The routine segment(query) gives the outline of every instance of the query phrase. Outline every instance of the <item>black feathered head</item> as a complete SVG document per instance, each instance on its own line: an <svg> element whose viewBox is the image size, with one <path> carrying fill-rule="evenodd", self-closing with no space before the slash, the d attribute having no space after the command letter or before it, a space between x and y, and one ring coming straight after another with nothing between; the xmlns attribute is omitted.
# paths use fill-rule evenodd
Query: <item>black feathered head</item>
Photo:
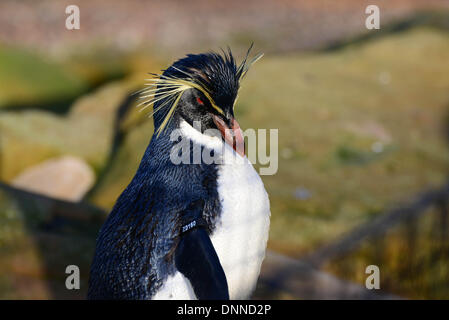
<svg viewBox="0 0 449 320"><path fill-rule="evenodd" d="M154 74L154 78L148 80L147 88L141 91L141 99L145 100L139 104L144 109L153 104L152 115L154 119L155 129L157 136L166 128L173 116L177 114L191 124L195 120L201 121L205 128L218 121L222 121L231 127L234 120L233 108L241 81L251 65L264 55L259 53L253 59L247 60L252 46L251 45L243 62L237 65L230 49L220 54L214 52L202 54L190 54L174 63L161 74Z"/></svg>

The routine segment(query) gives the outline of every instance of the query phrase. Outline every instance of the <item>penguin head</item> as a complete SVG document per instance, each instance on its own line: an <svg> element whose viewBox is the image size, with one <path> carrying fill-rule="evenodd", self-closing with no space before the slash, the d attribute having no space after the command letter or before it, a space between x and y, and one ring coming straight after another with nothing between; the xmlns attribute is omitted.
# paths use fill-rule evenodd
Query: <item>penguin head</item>
<svg viewBox="0 0 449 320"><path fill-rule="evenodd" d="M142 96L145 100L142 104L146 106L153 104L153 113L155 133L158 137L164 130L169 131L174 128L169 125L173 118L183 120L198 129L194 124L196 122L201 124L200 128L201 132L211 129L218 129L224 140L236 149L236 143L243 143L243 139L239 125L234 116L234 107L241 81L252 64L262 57L262 54L256 55L253 59L247 60L252 46L251 45L244 60L238 66L230 50L219 54L214 52L199 54L190 54L174 63L160 75L154 74L155 78L150 80L149 88L142 92Z"/></svg>

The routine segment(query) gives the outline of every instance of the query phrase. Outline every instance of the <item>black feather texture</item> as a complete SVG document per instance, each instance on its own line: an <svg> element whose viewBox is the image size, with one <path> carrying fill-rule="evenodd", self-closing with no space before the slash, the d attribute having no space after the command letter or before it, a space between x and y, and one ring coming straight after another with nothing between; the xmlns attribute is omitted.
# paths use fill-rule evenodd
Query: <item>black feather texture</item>
<svg viewBox="0 0 449 320"><path fill-rule="evenodd" d="M217 187L217 168L212 165L172 164L169 158L171 143L168 135L165 134L156 139L152 139L144 155L136 175L117 201L101 230L97 242L95 255L91 268L88 296L89 299L150 299L167 277L175 272L173 256L182 227L186 220L182 215L192 202L199 199L204 199L203 217L209 226L208 233L212 231L221 208L218 198Z"/></svg>

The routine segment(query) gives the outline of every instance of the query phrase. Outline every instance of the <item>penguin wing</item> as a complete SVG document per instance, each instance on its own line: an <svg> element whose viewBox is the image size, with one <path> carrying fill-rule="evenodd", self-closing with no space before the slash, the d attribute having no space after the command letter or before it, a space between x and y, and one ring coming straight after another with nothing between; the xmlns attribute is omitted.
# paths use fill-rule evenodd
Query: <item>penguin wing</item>
<svg viewBox="0 0 449 320"><path fill-rule="evenodd" d="M228 286L225 274L207 231L203 224L199 222L201 218L191 220L191 221L183 227L179 242L175 252L175 267L190 281L196 296L200 300L229 300ZM202 212L202 205L195 205L194 211Z"/></svg>

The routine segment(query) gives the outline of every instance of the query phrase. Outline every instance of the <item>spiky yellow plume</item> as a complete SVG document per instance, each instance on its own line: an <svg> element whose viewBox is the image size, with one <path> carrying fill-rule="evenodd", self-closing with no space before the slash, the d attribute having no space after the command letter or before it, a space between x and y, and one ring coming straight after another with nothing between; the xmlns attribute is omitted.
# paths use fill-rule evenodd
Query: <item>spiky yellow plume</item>
<svg viewBox="0 0 449 320"><path fill-rule="evenodd" d="M159 74L151 74L155 77L146 80L145 88L136 93L140 93L140 97L143 101L138 104L138 108L142 106L141 112L153 104L153 111L150 115L150 117L164 108L168 108L167 114L156 132L158 137L171 120L179 101L186 90L195 89L201 92L208 100L213 108L220 114L224 114L223 110L215 102L210 91L203 81L199 81L195 78L193 73L178 68L173 65L172 68L184 75L182 77L170 76ZM259 54L249 61L247 60L252 47L252 44L247 53L245 58L239 66L234 70L239 82L244 77L251 65L261 58L264 54ZM163 102L156 107L156 103L160 101ZM232 57L230 51L229 52L230 57ZM199 70L191 70L194 72Z"/></svg>

